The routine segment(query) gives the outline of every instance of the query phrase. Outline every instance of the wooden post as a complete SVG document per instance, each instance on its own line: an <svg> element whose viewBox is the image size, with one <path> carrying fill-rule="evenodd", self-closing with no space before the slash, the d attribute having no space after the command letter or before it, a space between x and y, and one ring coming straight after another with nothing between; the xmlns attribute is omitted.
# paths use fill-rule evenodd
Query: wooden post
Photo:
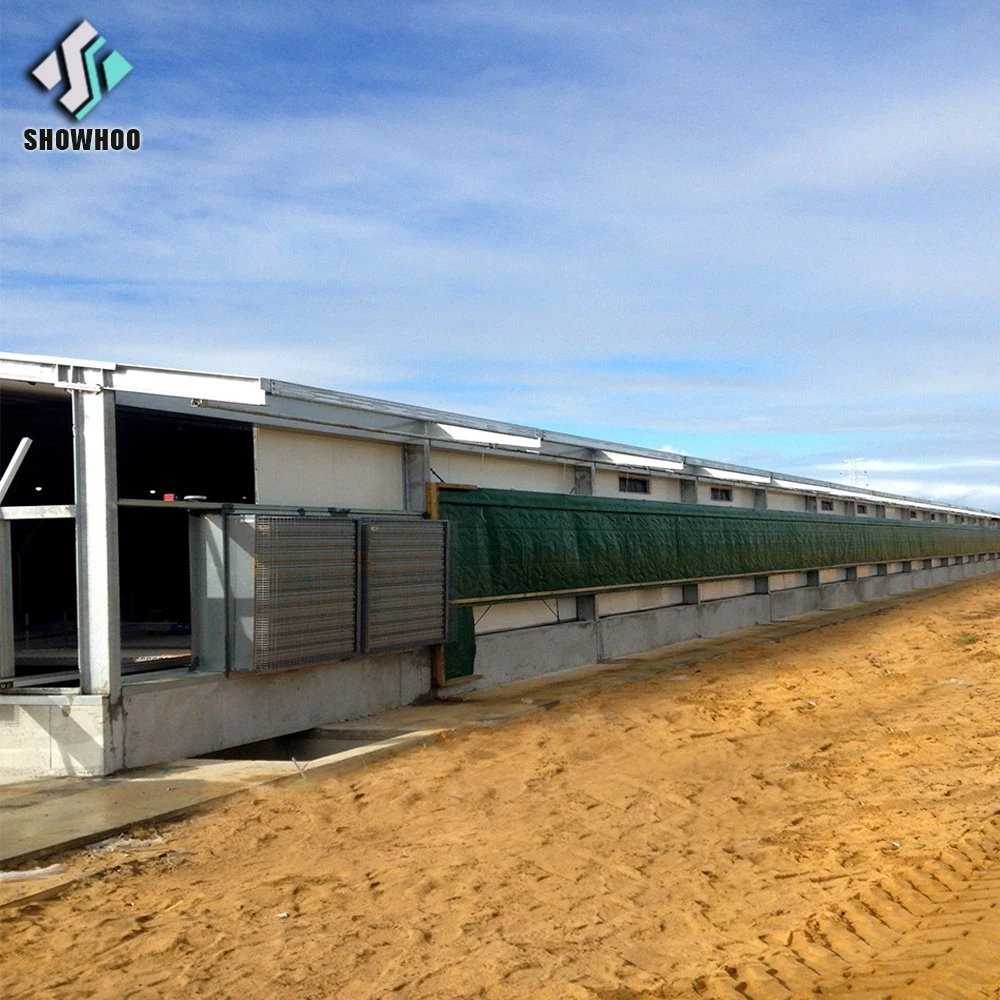
<svg viewBox="0 0 1000 1000"><path fill-rule="evenodd" d="M440 500L439 495L440 487L438 483L428 482L425 485L425 506L427 519L436 520L440 519Z"/></svg>

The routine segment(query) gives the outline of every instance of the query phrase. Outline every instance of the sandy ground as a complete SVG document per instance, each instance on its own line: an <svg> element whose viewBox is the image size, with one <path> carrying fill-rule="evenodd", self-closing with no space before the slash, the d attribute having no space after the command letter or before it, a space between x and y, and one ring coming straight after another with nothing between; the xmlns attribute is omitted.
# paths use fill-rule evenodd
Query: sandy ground
<svg viewBox="0 0 1000 1000"><path fill-rule="evenodd" d="M136 835L160 834L171 854L129 861L53 900L2 913L3 998L339 998L592 998L839 995L880 974L879 955L928 917L937 891L963 892L978 956L955 996L1000 997L1000 937L995 952L982 937L1000 931L998 836L1000 796L1000 581L993 577L923 600L710 661L639 684L576 699L502 727L452 737L349 774L255 790L204 814ZM889 996L929 997L918 982Z"/></svg>

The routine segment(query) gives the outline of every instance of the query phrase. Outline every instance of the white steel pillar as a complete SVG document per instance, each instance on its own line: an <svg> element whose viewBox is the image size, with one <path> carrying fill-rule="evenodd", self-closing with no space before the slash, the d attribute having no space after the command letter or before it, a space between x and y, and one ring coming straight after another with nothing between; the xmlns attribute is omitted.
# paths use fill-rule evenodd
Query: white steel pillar
<svg viewBox="0 0 1000 1000"><path fill-rule="evenodd" d="M81 693L105 695L113 703L118 699L121 682L120 615L114 392L97 385L82 384L71 389L73 422L76 508L77 604Z"/></svg>
<svg viewBox="0 0 1000 1000"><path fill-rule="evenodd" d="M14 617L12 579L12 559L10 523L0 516L0 678L9 678L14 676L15 657L14 648Z"/></svg>

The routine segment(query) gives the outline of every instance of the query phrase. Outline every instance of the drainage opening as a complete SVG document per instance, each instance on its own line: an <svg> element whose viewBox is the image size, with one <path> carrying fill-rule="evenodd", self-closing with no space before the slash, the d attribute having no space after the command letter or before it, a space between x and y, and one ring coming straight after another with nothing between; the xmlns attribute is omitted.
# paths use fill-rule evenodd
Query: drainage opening
<svg viewBox="0 0 1000 1000"><path fill-rule="evenodd" d="M409 730L324 728L315 728L306 731L254 742L201 755L198 759L249 761L296 761L307 762L406 735Z"/></svg>

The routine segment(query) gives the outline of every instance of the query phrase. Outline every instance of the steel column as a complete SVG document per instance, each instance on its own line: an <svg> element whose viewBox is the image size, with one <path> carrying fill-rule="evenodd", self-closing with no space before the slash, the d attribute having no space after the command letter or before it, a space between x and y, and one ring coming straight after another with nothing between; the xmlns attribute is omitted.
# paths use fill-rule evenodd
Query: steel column
<svg viewBox="0 0 1000 1000"><path fill-rule="evenodd" d="M71 389L74 442L77 578L77 604L81 693L107 695L112 702L118 699L121 681L121 659L116 457L114 393L97 386L82 384Z"/></svg>
<svg viewBox="0 0 1000 1000"><path fill-rule="evenodd" d="M0 678L13 677L15 672L13 591L12 586L12 557L10 523L6 520L0 517Z"/></svg>
<svg viewBox="0 0 1000 1000"><path fill-rule="evenodd" d="M402 445L404 509L425 513L426 507L425 485L430 479L430 451L428 442L424 441L420 444Z"/></svg>

